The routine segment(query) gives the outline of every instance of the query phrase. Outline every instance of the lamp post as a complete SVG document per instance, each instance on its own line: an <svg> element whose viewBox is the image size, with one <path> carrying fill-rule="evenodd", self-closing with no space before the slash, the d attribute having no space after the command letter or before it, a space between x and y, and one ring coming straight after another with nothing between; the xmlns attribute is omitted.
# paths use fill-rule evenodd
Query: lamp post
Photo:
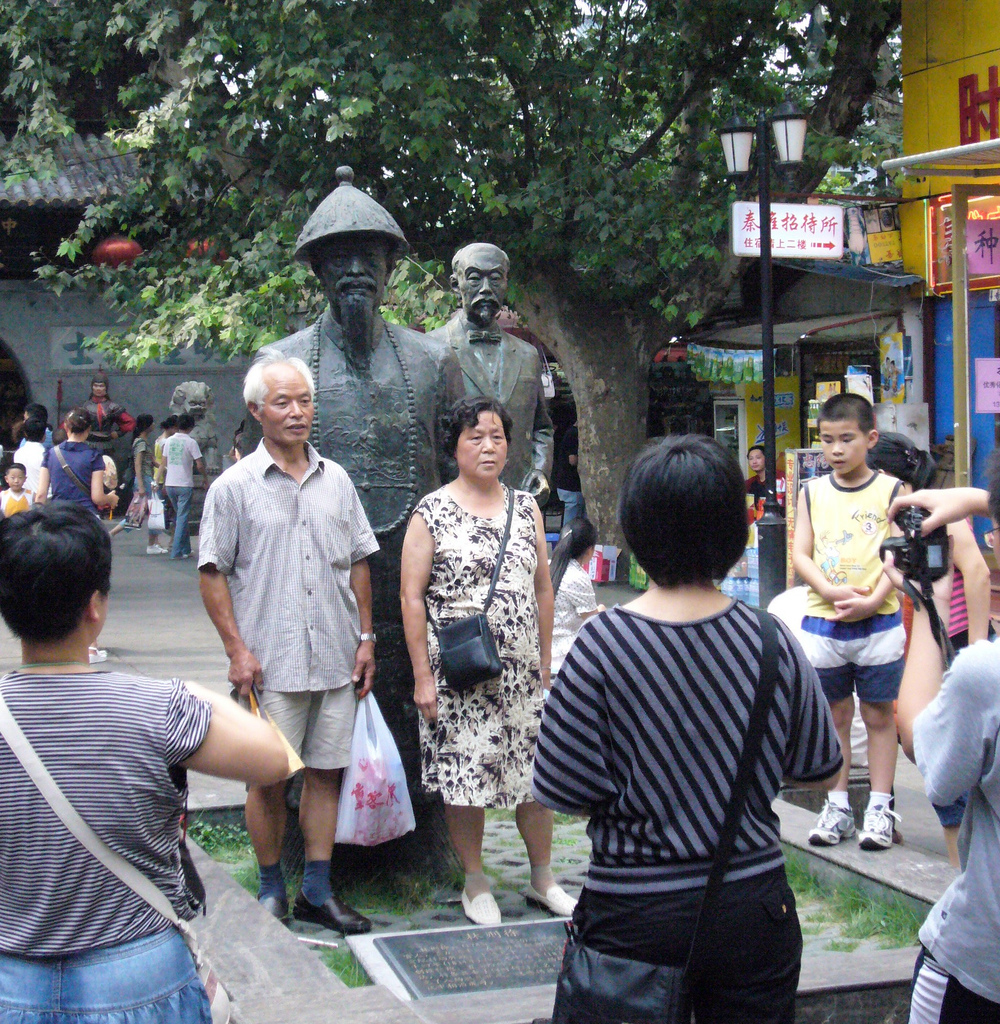
<svg viewBox="0 0 1000 1024"><path fill-rule="evenodd" d="M774 136L778 167L784 169L802 162L807 118L787 100L770 114L760 111L755 128L735 117L719 131L729 175L744 179L750 172L751 151L755 141L756 146L760 231L761 328L763 375L763 416L766 493L763 516L757 521L760 606L766 608L773 598L786 589L785 556L785 520L776 496L776 463L771 216L770 175L771 153L768 135L769 125Z"/></svg>

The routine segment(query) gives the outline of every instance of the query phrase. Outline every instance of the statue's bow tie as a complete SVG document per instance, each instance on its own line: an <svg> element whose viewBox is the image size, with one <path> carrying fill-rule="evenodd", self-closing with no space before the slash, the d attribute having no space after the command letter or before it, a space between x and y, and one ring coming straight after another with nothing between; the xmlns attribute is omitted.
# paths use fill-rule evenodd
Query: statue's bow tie
<svg viewBox="0 0 1000 1024"><path fill-rule="evenodd" d="M467 339L469 343L486 343L499 344L502 340L502 333L499 329L485 330L480 330L470 329L467 333Z"/></svg>

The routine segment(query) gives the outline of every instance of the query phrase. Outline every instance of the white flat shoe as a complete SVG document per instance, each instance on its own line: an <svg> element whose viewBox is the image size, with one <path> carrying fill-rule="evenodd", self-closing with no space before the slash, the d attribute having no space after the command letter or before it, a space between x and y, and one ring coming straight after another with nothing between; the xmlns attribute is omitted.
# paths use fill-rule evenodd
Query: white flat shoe
<svg viewBox="0 0 1000 1024"><path fill-rule="evenodd" d="M538 906L557 917L571 917L578 901L571 897L558 885L554 883L547 890L544 895L540 894L529 885L525 889L523 893L528 902Z"/></svg>
<svg viewBox="0 0 1000 1024"><path fill-rule="evenodd" d="M106 650L94 648L89 649L89 660L90 664L96 664L105 662L108 656Z"/></svg>
<svg viewBox="0 0 1000 1024"><path fill-rule="evenodd" d="M475 924L480 925L493 926L501 924L501 914L498 906L492 894L488 892L481 893L470 901L463 888L461 896L461 903L466 917Z"/></svg>

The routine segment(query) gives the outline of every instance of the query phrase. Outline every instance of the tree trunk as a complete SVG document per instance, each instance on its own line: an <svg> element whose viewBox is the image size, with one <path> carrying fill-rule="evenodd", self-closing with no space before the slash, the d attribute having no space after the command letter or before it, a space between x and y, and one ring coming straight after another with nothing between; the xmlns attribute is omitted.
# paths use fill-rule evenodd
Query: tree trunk
<svg viewBox="0 0 1000 1024"><path fill-rule="evenodd" d="M622 482L635 455L645 443L648 406L648 370L651 357L670 332L667 324L653 315L641 319L622 309L610 309L580 294L571 281L539 274L524 289L525 300L518 308L531 330L553 349L567 377L576 400L579 435L579 469L589 517L596 525L600 542L625 547L618 523L617 504Z"/></svg>

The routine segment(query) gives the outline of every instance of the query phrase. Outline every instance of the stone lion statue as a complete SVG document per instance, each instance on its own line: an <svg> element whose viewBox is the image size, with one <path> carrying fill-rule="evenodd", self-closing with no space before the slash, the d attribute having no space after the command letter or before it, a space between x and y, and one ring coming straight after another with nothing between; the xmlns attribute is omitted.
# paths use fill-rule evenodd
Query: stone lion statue
<svg viewBox="0 0 1000 1024"><path fill-rule="evenodd" d="M218 475L222 470L218 426L211 409L213 401L211 388L204 382L186 381L177 385L171 399L170 412L179 415L186 412L192 416L196 422L191 434L200 447L207 471L210 477Z"/></svg>

